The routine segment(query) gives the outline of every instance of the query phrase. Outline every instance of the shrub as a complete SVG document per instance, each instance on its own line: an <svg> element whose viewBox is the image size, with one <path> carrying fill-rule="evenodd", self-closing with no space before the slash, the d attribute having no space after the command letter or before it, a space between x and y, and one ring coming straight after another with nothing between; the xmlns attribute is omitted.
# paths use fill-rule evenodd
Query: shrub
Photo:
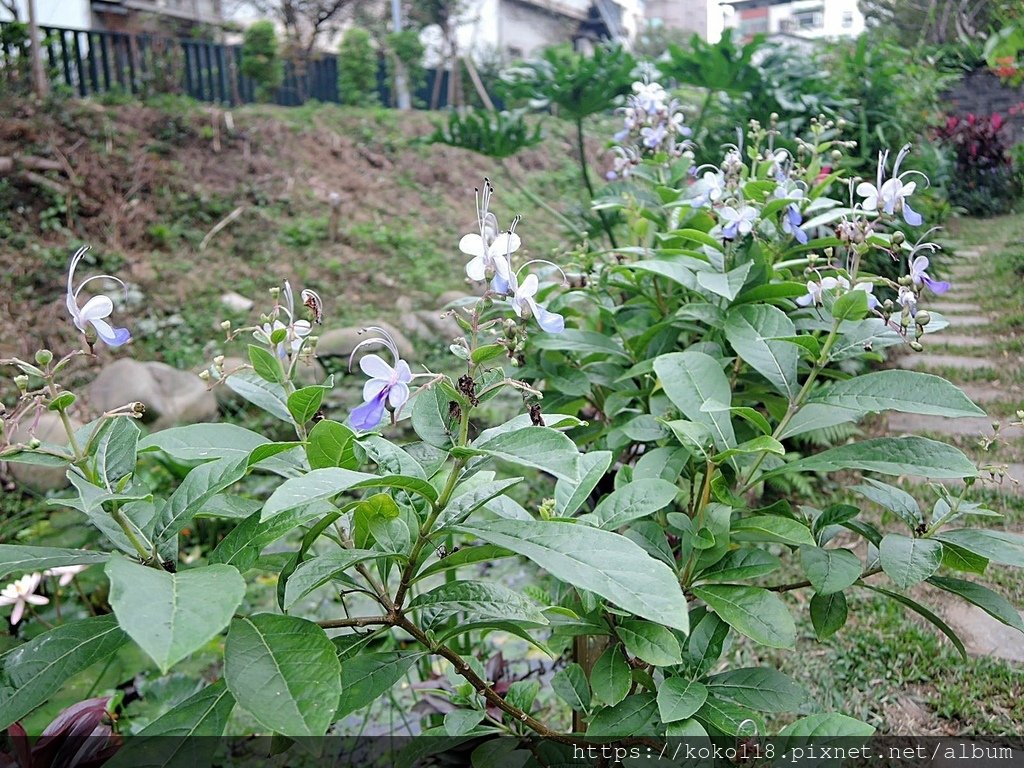
<svg viewBox="0 0 1024 768"><path fill-rule="evenodd" d="M262 101L267 101L272 99L283 78L283 63L280 58L276 33L273 23L269 21L258 21L246 29L242 45L240 70L243 74L253 80L257 87L257 97Z"/></svg>
<svg viewBox="0 0 1024 768"><path fill-rule="evenodd" d="M951 202L962 207L970 214L988 216L1009 211L1019 191L1010 157L1006 122L1000 114L978 116L971 114L964 118L951 115L937 132L939 139L951 147L955 154L955 173L950 193Z"/></svg>
<svg viewBox="0 0 1024 768"><path fill-rule="evenodd" d="M369 32L359 27L352 27L346 31L340 44L338 62L339 92L342 103L357 106L364 106L376 103L378 99L377 82L378 57Z"/></svg>

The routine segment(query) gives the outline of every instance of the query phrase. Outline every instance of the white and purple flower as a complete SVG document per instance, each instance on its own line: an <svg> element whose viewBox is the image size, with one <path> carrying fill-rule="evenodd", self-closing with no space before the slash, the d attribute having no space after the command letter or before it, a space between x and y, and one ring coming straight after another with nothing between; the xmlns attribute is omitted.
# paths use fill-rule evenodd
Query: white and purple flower
<svg viewBox="0 0 1024 768"><path fill-rule="evenodd" d="M936 294L943 294L951 287L949 282L943 281L937 281L931 278L926 271L930 263L928 258L922 255L913 259L910 266L910 276L912 281L915 286L919 287L923 285Z"/></svg>
<svg viewBox="0 0 1024 768"><path fill-rule="evenodd" d="M392 353L393 366L378 355L370 354L361 358L359 364L362 371L371 378L363 385L363 404L353 409L350 415L350 423L359 430L373 430L380 424L386 409L390 408L393 413L397 414L410 398L409 385L414 377L407 362L401 358L394 340L383 328L371 327L364 330L380 333L381 337L370 338L357 345L350 356L349 369L354 356L359 349L369 344L382 344Z"/></svg>
<svg viewBox="0 0 1024 768"><path fill-rule="evenodd" d="M738 209L731 206L725 206L719 210L720 222L720 233L723 238L728 239L745 236L751 233L758 217L756 209L749 205L745 205Z"/></svg>
<svg viewBox="0 0 1024 768"><path fill-rule="evenodd" d="M841 276L827 276L818 281L808 281L807 286L807 293L797 298L796 302L800 307L819 306L823 304L824 295L840 289L843 294L851 289L849 279ZM868 309L874 310L880 303L873 294L874 285L869 282L859 282L852 286L852 289L865 292L867 296Z"/></svg>
<svg viewBox="0 0 1024 768"><path fill-rule="evenodd" d="M113 302L107 295L94 295L80 308L78 304L79 294L88 283L100 279L108 279L117 283L124 289L127 297L127 288L122 280L113 276L104 274L90 276L75 287L74 280L76 268L89 249L85 245L75 253L70 262L67 282L66 305L76 327L81 333L88 334L90 325L97 337L110 347L118 347L130 341L132 336L127 328L114 328L105 320L113 313Z"/></svg>
<svg viewBox="0 0 1024 768"><path fill-rule="evenodd" d="M466 264L466 274L473 281L484 281L491 274L499 288L508 284L511 268L510 262L511 254L518 250L521 245L521 238L514 232L515 224L506 232L499 233L497 219L489 210L490 200L494 190L488 179L484 179L483 190L477 190L476 198L479 232L467 234L460 239L459 248L464 254L474 257Z"/></svg>
<svg viewBox="0 0 1024 768"><path fill-rule="evenodd" d="M725 191L725 182L723 174L717 171L705 171L701 178L694 183L693 188L696 194L690 201L691 208L699 208L709 204L714 205L723 198Z"/></svg>
<svg viewBox="0 0 1024 768"><path fill-rule="evenodd" d="M528 274L521 284L518 281L517 277L514 273L510 287L511 303L514 311L519 318L526 319L532 316L537 320L539 326L545 331L551 333L561 333L565 328L565 321L562 315L549 311L535 300L539 289L539 278L534 274Z"/></svg>
<svg viewBox="0 0 1024 768"><path fill-rule="evenodd" d="M896 158L891 178L884 180L888 151L880 152L876 179L876 183L862 182L856 187L856 193L864 198L862 205L865 210L875 211L881 208L886 214L893 215L901 212L904 219L910 226L919 226L923 220L922 216L911 208L907 200L916 190L916 181L903 181L906 176L918 173L912 170L899 174L900 166L910 150L911 144L906 144L901 149Z"/></svg>

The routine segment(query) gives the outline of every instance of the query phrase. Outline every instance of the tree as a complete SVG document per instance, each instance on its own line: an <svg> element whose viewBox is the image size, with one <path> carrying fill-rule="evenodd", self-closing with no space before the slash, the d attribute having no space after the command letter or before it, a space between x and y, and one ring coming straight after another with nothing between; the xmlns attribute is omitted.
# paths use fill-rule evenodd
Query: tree
<svg viewBox="0 0 1024 768"><path fill-rule="evenodd" d="M286 42L292 52L307 56L313 52L317 44L324 36L337 31L357 4L357 0L248 0L248 4L263 15L276 21L284 31Z"/></svg>
<svg viewBox="0 0 1024 768"><path fill-rule="evenodd" d="M278 51L278 43L273 23L269 21L259 21L248 28L245 33L241 53L240 71L257 83L259 99L268 100L280 84L283 77L283 66Z"/></svg>
<svg viewBox="0 0 1024 768"><path fill-rule="evenodd" d="M964 39L984 39L995 24L1007 22L1010 17L1020 14L1020 0L860 0L859 6L869 26L882 30L889 30L899 42L905 45L915 45L923 43L940 44L955 43Z"/></svg>

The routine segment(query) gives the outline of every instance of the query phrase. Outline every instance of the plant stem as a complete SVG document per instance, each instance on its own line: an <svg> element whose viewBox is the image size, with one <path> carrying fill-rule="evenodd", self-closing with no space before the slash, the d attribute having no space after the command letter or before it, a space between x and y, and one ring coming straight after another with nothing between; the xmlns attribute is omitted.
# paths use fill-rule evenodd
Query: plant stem
<svg viewBox="0 0 1024 768"><path fill-rule="evenodd" d="M589 196L592 203L595 196L594 188L590 179L586 157L584 140L583 123L582 117L576 118L576 129L577 147L582 177ZM597 212L603 228L608 236L612 248L618 248L617 242L610 224L607 219L604 212L599 210Z"/></svg>
<svg viewBox="0 0 1024 768"><path fill-rule="evenodd" d="M147 551L133 531L129 522L115 504L111 507L111 516L123 531L126 537L138 554L143 562L147 562L153 560L159 563L159 558L153 557L152 553Z"/></svg>
<svg viewBox="0 0 1024 768"><path fill-rule="evenodd" d="M340 619L325 620L317 622L320 627L325 629L351 627L388 626L392 626L394 622L387 616L363 616L359 617L352 617Z"/></svg>

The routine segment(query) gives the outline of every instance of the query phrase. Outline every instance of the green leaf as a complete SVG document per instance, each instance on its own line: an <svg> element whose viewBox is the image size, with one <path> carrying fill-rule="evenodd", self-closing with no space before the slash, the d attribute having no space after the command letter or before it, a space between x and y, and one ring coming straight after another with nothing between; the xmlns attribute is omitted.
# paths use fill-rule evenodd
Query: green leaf
<svg viewBox="0 0 1024 768"><path fill-rule="evenodd" d="M309 386L297 390L288 397L287 404L288 410L297 424L304 424L313 418L319 410L322 403L325 391L322 386Z"/></svg>
<svg viewBox="0 0 1024 768"><path fill-rule="evenodd" d="M413 582L417 582L434 574L476 563L485 562L489 563L495 560L512 556L511 552L500 547L488 544L483 544L475 546L462 546L458 551L449 553L446 557L435 562L421 571L413 578Z"/></svg>
<svg viewBox="0 0 1024 768"><path fill-rule="evenodd" d="M705 611L690 636L687 650L688 660L696 675L702 675L716 663L722 652L725 641L730 631L730 626L715 613L709 611Z"/></svg>
<svg viewBox="0 0 1024 768"><path fill-rule="evenodd" d="M506 355L508 351L506 347L500 344L491 344L478 347L472 352L471 357L472 362L478 365L502 356Z"/></svg>
<svg viewBox="0 0 1024 768"><path fill-rule="evenodd" d="M323 736L333 721L341 693L340 664L333 644L322 629L312 622L293 617L263 613L232 621L224 651L224 673L228 688L240 706L244 707L261 726L288 736Z"/></svg>
<svg viewBox="0 0 1024 768"><path fill-rule="evenodd" d="M43 571L56 567L75 565L90 565L107 561L108 555L102 552L51 547L39 547L23 545L0 544L0 578L4 578L11 574Z"/></svg>
<svg viewBox="0 0 1024 768"><path fill-rule="evenodd" d="M589 710L591 699L591 692L585 672L578 663L570 663L554 674L551 680L552 689L559 697L575 711L584 712Z"/></svg>
<svg viewBox="0 0 1024 768"><path fill-rule="evenodd" d="M1024 567L1024 536L1004 531L971 529L954 529L940 532L935 537L941 541L955 545L977 555L982 556L993 562L1018 567Z"/></svg>
<svg viewBox="0 0 1024 768"><path fill-rule="evenodd" d="M790 677L774 669L763 667L735 669L711 676L705 681L710 695L730 700L741 706L764 712L783 713L797 710L807 699L807 692Z"/></svg>
<svg viewBox="0 0 1024 768"><path fill-rule="evenodd" d="M172 428L153 433L142 439L138 448L140 452L159 450L180 461L208 461L215 459L248 457L256 447L272 442L267 438L250 430L231 424L219 423L217 424L197 424Z"/></svg>
<svg viewBox="0 0 1024 768"><path fill-rule="evenodd" d="M1003 596L979 584L951 577L932 576L926 581L934 586L956 595L980 608L997 620L1024 633L1024 621L1015 607Z"/></svg>
<svg viewBox="0 0 1024 768"><path fill-rule="evenodd" d="M767 435L759 435L735 447L717 454L711 457L712 463L721 464L735 456L757 454L774 454L778 456L784 456L786 452L784 446L776 439Z"/></svg>
<svg viewBox="0 0 1024 768"><path fill-rule="evenodd" d="M585 504L593 490L600 481L611 465L613 454L609 451L590 451L580 455L578 465L579 481L575 483L559 479L556 484L555 491L556 508L560 516L569 517L573 515Z"/></svg>
<svg viewBox="0 0 1024 768"><path fill-rule="evenodd" d="M882 568L899 588L906 589L923 581L935 573L941 564L942 546L938 540L914 538L890 532L884 536L879 546L879 557Z"/></svg>
<svg viewBox="0 0 1024 768"><path fill-rule="evenodd" d="M384 553L375 550L359 549L347 549L317 556L298 565L287 581L283 607L288 610L299 600L312 591L320 587L359 563L384 557Z"/></svg>
<svg viewBox="0 0 1024 768"><path fill-rule="evenodd" d="M912 529L916 529L923 519L918 503L913 496L899 488L865 477L865 485L852 486L852 490L895 514Z"/></svg>
<svg viewBox="0 0 1024 768"><path fill-rule="evenodd" d="M531 426L514 431L499 434L485 441L471 445L474 451L515 465L535 468L571 483L576 483L579 479L579 452L575 444L563 433L548 427Z"/></svg>
<svg viewBox="0 0 1024 768"><path fill-rule="evenodd" d="M627 696L632 684L631 670L624 654L620 646L616 644L607 648L593 665L590 676L590 683L594 696L602 703L608 705L616 705Z"/></svg>
<svg viewBox="0 0 1024 768"><path fill-rule="evenodd" d="M826 549L813 546L801 546L800 551L801 567L818 594L825 595L840 592L850 586L860 578L862 571L862 564L857 555L847 549Z"/></svg>
<svg viewBox="0 0 1024 768"><path fill-rule="evenodd" d="M579 330L570 328L558 334L541 334L531 340L531 344L540 349L552 349L564 352L578 352L585 355L598 354L603 356L614 355L629 360L629 356L616 340L604 334L596 332Z"/></svg>
<svg viewBox="0 0 1024 768"><path fill-rule="evenodd" d="M773 341L773 337L795 336L794 324L783 311L769 304L746 304L732 309L728 314L724 331L730 344L740 357L772 384L775 389L792 402L800 388L798 377L799 351L794 345L783 341Z"/></svg>
<svg viewBox="0 0 1024 768"><path fill-rule="evenodd" d="M255 372L259 377L268 382L281 384L284 380L284 372L279 359L267 349L250 343L248 347L248 356Z"/></svg>
<svg viewBox="0 0 1024 768"><path fill-rule="evenodd" d="M407 652L390 651L386 652L363 653L346 660L341 669L341 694L335 717L339 720L368 705L390 690L424 654L419 652Z"/></svg>
<svg viewBox="0 0 1024 768"><path fill-rule="evenodd" d="M266 521L275 516L315 501L330 499L341 492L352 488L361 482L378 479L374 475L334 467L315 469L302 476L288 479L273 492L263 507L261 521Z"/></svg>
<svg viewBox="0 0 1024 768"><path fill-rule="evenodd" d="M447 505L436 523L435 530L463 522L475 511L523 480L520 476L481 484L469 487L460 487Z"/></svg>
<svg viewBox="0 0 1024 768"><path fill-rule="evenodd" d="M201 647L228 626L234 612L244 598L246 585L236 568L226 565L212 565L172 574L130 562L122 557L113 556L104 569L110 581L110 603L121 627L157 664L165 674L176 663Z"/></svg>
<svg viewBox="0 0 1024 768"><path fill-rule="evenodd" d="M694 272L678 260L666 259L647 259L624 265L624 267L633 270L646 272L664 277L688 289L695 290L697 286L697 279Z"/></svg>
<svg viewBox="0 0 1024 768"><path fill-rule="evenodd" d="M451 431L454 427L457 433L458 418L453 420L449 410L449 398L438 385L425 390L420 390L414 400L411 412L412 426L418 436L426 443L441 448L448 448L453 444Z"/></svg>
<svg viewBox="0 0 1024 768"><path fill-rule="evenodd" d="M780 747L781 752L809 744L817 747L832 740L848 738L866 738L874 734L876 728L866 723L840 714L822 713L802 718L784 727L779 733L779 739L786 739L784 749Z"/></svg>
<svg viewBox="0 0 1024 768"><path fill-rule="evenodd" d="M474 623L488 621L499 622L503 621L522 622L538 625L547 625L548 621L541 612L540 608L527 598L515 591L498 583L471 581L453 581L441 585L414 598L409 605L409 609L422 611L422 623L429 628L438 628L455 618L457 622Z"/></svg>
<svg viewBox="0 0 1024 768"><path fill-rule="evenodd" d="M112 490L115 483L125 476L135 471L139 439L141 431L137 425L131 418L125 416L112 419L109 427L104 430L94 450L94 465L98 482L102 483L108 490Z"/></svg>
<svg viewBox="0 0 1024 768"><path fill-rule="evenodd" d="M335 507L324 503L304 506L276 516L269 521L261 522L261 512L258 511L246 518L227 534L210 554L209 558L211 563L221 563L233 565L243 573L255 564L261 551L267 546L298 527L333 510L337 511Z"/></svg>
<svg viewBox="0 0 1024 768"><path fill-rule="evenodd" d="M826 595L816 594L812 596L810 603L810 614L816 635L819 640L824 640L833 635L846 624L848 613L847 601L842 591Z"/></svg>
<svg viewBox="0 0 1024 768"><path fill-rule="evenodd" d="M720 452L735 446L736 442L729 411L707 411L703 409L705 403L712 401L728 408L731 404L731 387L718 361L705 353L692 351L662 355L655 359L654 368L663 389L671 401L689 420L708 427L714 436L715 444Z"/></svg>
<svg viewBox="0 0 1024 768"><path fill-rule="evenodd" d="M697 273L697 281L700 286L713 293L726 299L731 302L739 293L743 287L751 268L753 264L749 262L726 273L710 271L701 271Z"/></svg>
<svg viewBox="0 0 1024 768"><path fill-rule="evenodd" d="M333 468L338 467L354 471L359 465L354 448L354 432L346 426L336 421L325 419L315 424L308 437L306 452L311 469Z"/></svg>
<svg viewBox="0 0 1024 768"><path fill-rule="evenodd" d="M704 585L693 588L693 594L702 600L724 620L739 632L766 646L780 648L792 648L795 643L796 631L794 622L784 602L774 593L759 587L727 585Z"/></svg>
<svg viewBox="0 0 1024 768"><path fill-rule="evenodd" d="M732 582L753 579L773 572L781 567L781 560L776 556L760 548L742 547L729 552L723 558L710 568L700 573L698 578L703 582Z"/></svg>
<svg viewBox="0 0 1024 768"><path fill-rule="evenodd" d="M665 680L658 688L657 703L662 723L671 723L690 718L704 705L708 695L708 690L703 684L678 677L674 677Z"/></svg>
<svg viewBox="0 0 1024 768"><path fill-rule="evenodd" d="M790 463L765 473L762 478L797 472L831 472L854 469L892 475L916 475L936 479L958 479L977 476L975 465L959 449L941 442L914 436L895 438L876 438L840 446Z"/></svg>
<svg viewBox="0 0 1024 768"><path fill-rule="evenodd" d="M714 731L733 737L748 736L765 732L763 720L756 712L740 706L728 700L718 699L711 695L709 690L709 697L699 711L695 714L695 718Z"/></svg>
<svg viewBox="0 0 1024 768"><path fill-rule="evenodd" d="M685 600L674 572L665 564L654 559L629 539L614 533L566 522L547 522L512 520L498 520L479 526L462 524L461 531L510 550L530 559L557 578L579 588L596 593L623 609L642 617L684 632L688 632L688 618Z"/></svg>
<svg viewBox="0 0 1024 768"><path fill-rule="evenodd" d="M479 710L458 709L448 713L444 716L443 726L448 735L453 736L461 736L472 732L484 717L485 713Z"/></svg>
<svg viewBox="0 0 1024 768"><path fill-rule="evenodd" d="M623 620L616 628L616 633L624 645L628 653L650 664L657 666L670 666L682 663L681 650L678 640L670 630L658 624L639 620Z"/></svg>
<svg viewBox="0 0 1024 768"><path fill-rule="evenodd" d="M161 513L154 531L155 540L160 543L175 542L178 534L213 497L242 478L248 467L248 458L227 457L202 464L192 469L171 496Z"/></svg>
<svg viewBox="0 0 1024 768"><path fill-rule="evenodd" d="M865 583L863 587L884 595L895 601L900 603L917 613L934 625L951 641L964 660L968 658L966 650L962 642L953 630L942 619L929 609L905 595L880 587Z"/></svg>
<svg viewBox="0 0 1024 768"><path fill-rule="evenodd" d="M732 524L731 537L735 541L769 542L786 544L791 546L808 545L815 546L815 541L810 530L804 524L790 518L771 515L756 515L735 520Z"/></svg>
<svg viewBox="0 0 1024 768"><path fill-rule="evenodd" d="M64 686L69 678L114 654L128 639L113 616L99 616L64 624L43 633L3 654L0 659L0 727L5 729L31 712Z"/></svg>
<svg viewBox="0 0 1024 768"><path fill-rule="evenodd" d="M581 518L607 530L614 530L634 520L648 516L670 505L678 492L678 488L672 483L659 479L651 478L631 482L619 487L600 502L592 513Z"/></svg>
<svg viewBox="0 0 1024 768"><path fill-rule="evenodd" d="M867 292L860 290L850 290L835 299L831 308L833 318L840 320L859 320L865 317L869 310Z"/></svg>
<svg viewBox="0 0 1024 768"><path fill-rule="evenodd" d="M641 693L629 696L616 705L602 709L591 718L587 728L587 736L605 739L635 737L651 733L651 724L657 713L657 705L654 693Z"/></svg>
<svg viewBox="0 0 1024 768"><path fill-rule="evenodd" d="M943 566L953 570L981 575L984 573L989 563L989 559L943 540Z"/></svg>
<svg viewBox="0 0 1024 768"><path fill-rule="evenodd" d="M287 398L285 390L281 384L266 380L252 371L245 370L232 374L224 379L226 386L244 399L279 419L288 423L292 423L291 415L287 407Z"/></svg>

